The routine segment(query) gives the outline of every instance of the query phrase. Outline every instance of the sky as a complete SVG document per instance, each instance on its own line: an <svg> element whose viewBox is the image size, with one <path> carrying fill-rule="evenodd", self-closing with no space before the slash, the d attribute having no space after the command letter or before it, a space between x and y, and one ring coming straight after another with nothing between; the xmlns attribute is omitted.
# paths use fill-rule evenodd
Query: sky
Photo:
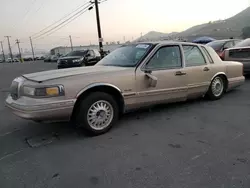
<svg viewBox="0 0 250 188"><path fill-rule="evenodd" d="M210 21L228 18L250 6L250 0L239 0L235 1L223 0L107 0L99 5L102 30L103 37L105 42L118 41L129 40L135 39L139 37L141 33L145 34L150 31L156 31L168 33L173 31L178 32L185 30L192 26ZM15 39L20 39L21 49L30 48L29 37L40 31L85 3L88 0L1 0L0 23L0 41L4 41L4 48L7 49L7 41L4 36L11 35L11 45L14 52L18 50L15 44ZM56 32L48 36L33 41L35 49L48 49L57 46L70 46L69 36L70 34L74 45L97 44L97 32L95 10L93 9L84 13L80 17Z"/></svg>

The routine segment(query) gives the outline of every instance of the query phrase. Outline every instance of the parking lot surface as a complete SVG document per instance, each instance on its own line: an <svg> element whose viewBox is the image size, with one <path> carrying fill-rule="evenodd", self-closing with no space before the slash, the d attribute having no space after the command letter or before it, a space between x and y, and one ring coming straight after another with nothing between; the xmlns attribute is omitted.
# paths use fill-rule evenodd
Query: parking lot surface
<svg viewBox="0 0 250 188"><path fill-rule="evenodd" d="M225 95L220 101L210 101L203 99L182 103L158 106L151 109L126 114L117 125L109 133L96 137L89 137L84 131L70 127L67 123L58 123L44 124L21 119L13 115L4 105L4 101L8 93L8 89L12 80L21 74L57 68L55 63L45 63L41 61L33 63L22 63L0 64L0 188L22 187L31 188L57 187L64 188L72 187L77 188L89 188L93 187L108 188L204 188L250 188L250 148L249 144L250 130L250 79L248 78L243 86Z"/></svg>

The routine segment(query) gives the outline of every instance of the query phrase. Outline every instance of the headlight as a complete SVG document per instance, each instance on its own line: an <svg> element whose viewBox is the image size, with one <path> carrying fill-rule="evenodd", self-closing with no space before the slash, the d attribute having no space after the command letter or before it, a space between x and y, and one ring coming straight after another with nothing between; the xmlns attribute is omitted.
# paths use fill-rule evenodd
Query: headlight
<svg viewBox="0 0 250 188"><path fill-rule="evenodd" d="M81 59L77 59L73 60L73 63L78 62L84 61L82 60L85 58L79 58Z"/></svg>
<svg viewBox="0 0 250 188"><path fill-rule="evenodd" d="M41 87L37 87L23 86L22 93L22 95L26 96L41 97L50 97L63 96L65 95L64 88L62 85L57 85L59 86L51 86Z"/></svg>

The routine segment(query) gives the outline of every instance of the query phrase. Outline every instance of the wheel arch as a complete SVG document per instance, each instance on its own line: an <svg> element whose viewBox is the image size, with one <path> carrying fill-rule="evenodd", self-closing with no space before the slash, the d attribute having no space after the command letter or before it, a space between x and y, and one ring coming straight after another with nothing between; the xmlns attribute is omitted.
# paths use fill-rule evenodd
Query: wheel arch
<svg viewBox="0 0 250 188"><path fill-rule="evenodd" d="M74 116L76 111L79 106L81 100L88 96L90 93L95 92L104 92L109 94L113 96L118 103L119 109L119 114L121 115L124 111L124 99L121 90L116 86L112 84L106 83L93 83L95 84L91 84L82 89L76 96L76 103L75 103L71 117L71 119L74 119Z"/></svg>
<svg viewBox="0 0 250 188"><path fill-rule="evenodd" d="M228 87L228 79L226 73L222 72L220 72L216 73L213 77L212 76L211 83L215 77L220 76L224 78L226 82L225 85L226 83L225 88L226 91Z"/></svg>

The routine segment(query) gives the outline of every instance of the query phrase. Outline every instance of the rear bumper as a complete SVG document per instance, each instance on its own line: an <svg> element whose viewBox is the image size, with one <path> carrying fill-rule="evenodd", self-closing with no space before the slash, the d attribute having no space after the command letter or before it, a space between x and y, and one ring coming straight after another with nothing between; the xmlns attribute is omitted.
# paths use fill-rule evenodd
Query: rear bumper
<svg viewBox="0 0 250 188"><path fill-rule="evenodd" d="M245 80L245 77L243 76L239 77L233 78L228 79L228 88L227 89L228 91L236 87L238 87L244 84Z"/></svg>
<svg viewBox="0 0 250 188"><path fill-rule="evenodd" d="M39 121L61 120L70 120L70 119L73 109L75 102L75 100L62 100L53 102L51 101L46 101L46 99L45 99L41 102L37 102L37 99L33 99L29 98L29 102L25 104L25 100L13 100L11 96L8 96L5 102L6 106L11 109L14 114L22 118L27 119Z"/></svg>

